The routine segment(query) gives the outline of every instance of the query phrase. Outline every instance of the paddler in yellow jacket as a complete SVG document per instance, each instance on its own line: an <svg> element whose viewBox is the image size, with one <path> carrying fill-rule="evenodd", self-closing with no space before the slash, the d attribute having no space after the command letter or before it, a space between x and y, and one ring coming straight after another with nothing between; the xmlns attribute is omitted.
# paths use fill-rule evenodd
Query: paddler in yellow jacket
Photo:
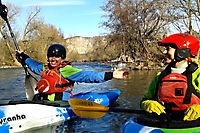
<svg viewBox="0 0 200 133"><path fill-rule="evenodd" d="M184 112L183 120L188 121L197 120L200 116L200 70L197 59L195 57L197 56L199 48L199 41L196 37L186 33L176 33L178 34L173 34L169 36L158 42L158 45L165 47L164 53L165 59L167 66L163 71L158 73L149 85L148 90L141 101L141 109L142 109L150 113L155 113L159 115L168 111L179 111Z"/></svg>

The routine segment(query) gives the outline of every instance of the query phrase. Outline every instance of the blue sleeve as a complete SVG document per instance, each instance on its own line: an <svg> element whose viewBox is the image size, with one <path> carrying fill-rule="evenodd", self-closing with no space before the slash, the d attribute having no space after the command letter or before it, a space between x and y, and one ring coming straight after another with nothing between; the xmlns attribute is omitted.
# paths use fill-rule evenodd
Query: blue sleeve
<svg viewBox="0 0 200 133"><path fill-rule="evenodd" d="M25 63L31 71L38 75L40 75L40 73L42 70L42 68L43 64L42 64L38 62L37 62L31 58L27 58L25 61Z"/></svg>
<svg viewBox="0 0 200 133"><path fill-rule="evenodd" d="M105 72L101 72L87 71L82 70L82 71L76 73L68 77L68 79L76 82L80 82L91 83L98 83L105 82L104 78L105 74Z"/></svg>
<svg viewBox="0 0 200 133"><path fill-rule="evenodd" d="M105 72L101 72L87 71L77 69L77 71L72 71L72 66L71 68L65 67L71 70L70 71L74 72L74 73L67 76L64 76L65 78L70 80L73 81L77 82L94 83L98 83L105 82L104 78L105 76ZM26 65L28 66L31 71L39 75L42 70L43 64L40 63L30 58L27 58L25 61ZM67 74L69 72L68 70Z"/></svg>

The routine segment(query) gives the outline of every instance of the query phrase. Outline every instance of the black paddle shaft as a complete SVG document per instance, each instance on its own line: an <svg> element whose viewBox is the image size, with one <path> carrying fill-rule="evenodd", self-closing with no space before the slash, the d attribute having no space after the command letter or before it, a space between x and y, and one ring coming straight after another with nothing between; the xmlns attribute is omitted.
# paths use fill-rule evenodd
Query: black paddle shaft
<svg viewBox="0 0 200 133"><path fill-rule="evenodd" d="M9 30L14 43L17 50L19 50L19 47L17 43L16 38L15 39L14 34L11 27L9 22L7 18L7 14L8 10L6 6L1 3L0 4L0 14L1 16L6 22Z"/></svg>
<svg viewBox="0 0 200 133"><path fill-rule="evenodd" d="M116 112L120 112L131 113L142 114L146 114L147 112L143 110L137 110L129 109L115 108L109 108L109 111Z"/></svg>
<svg viewBox="0 0 200 133"><path fill-rule="evenodd" d="M15 37L9 22L7 16L7 14L8 10L6 6L2 4L1 0L0 1L0 15L4 21L6 21L9 31L15 46L17 50L20 50ZM37 80L33 75L32 76L28 70L28 67L24 64L22 64L23 67L25 71L26 76L25 81L27 81L31 82L31 79L34 79L37 83Z"/></svg>

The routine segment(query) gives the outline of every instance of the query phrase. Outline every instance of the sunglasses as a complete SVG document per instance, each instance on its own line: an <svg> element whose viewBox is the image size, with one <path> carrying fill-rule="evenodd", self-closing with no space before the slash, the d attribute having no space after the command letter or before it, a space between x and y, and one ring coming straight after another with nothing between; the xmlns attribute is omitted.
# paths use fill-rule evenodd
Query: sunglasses
<svg viewBox="0 0 200 133"><path fill-rule="evenodd" d="M170 46L166 46L165 48L168 52L170 49L171 48L177 49L175 48Z"/></svg>
<svg viewBox="0 0 200 133"><path fill-rule="evenodd" d="M61 55L57 54L51 54L53 55L49 55L49 57L54 57L58 58L59 57L63 57Z"/></svg>
<svg viewBox="0 0 200 133"><path fill-rule="evenodd" d="M62 56L60 55L49 55L49 57L54 57L58 58Z"/></svg>

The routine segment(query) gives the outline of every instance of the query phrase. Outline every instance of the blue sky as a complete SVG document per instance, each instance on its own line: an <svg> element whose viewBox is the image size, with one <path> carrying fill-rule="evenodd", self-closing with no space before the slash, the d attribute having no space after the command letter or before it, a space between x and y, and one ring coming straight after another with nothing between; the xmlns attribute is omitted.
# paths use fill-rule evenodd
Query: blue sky
<svg viewBox="0 0 200 133"><path fill-rule="evenodd" d="M45 23L54 25L57 29L61 28L64 33L65 37L80 36L87 37L91 37L101 35L105 32L103 28L99 28L100 24L98 24L104 20L104 19L100 17L105 14L99 7L104 5L106 0L1 0L3 4L5 4L9 3L14 5L19 6L22 8L22 12L25 13L27 12L27 9L30 9L30 6L37 6L41 7L41 11L40 16L44 18ZM21 20L22 25L25 24L23 19L25 19L23 15L19 15L19 20ZM9 16L9 11L8 14Z"/></svg>

